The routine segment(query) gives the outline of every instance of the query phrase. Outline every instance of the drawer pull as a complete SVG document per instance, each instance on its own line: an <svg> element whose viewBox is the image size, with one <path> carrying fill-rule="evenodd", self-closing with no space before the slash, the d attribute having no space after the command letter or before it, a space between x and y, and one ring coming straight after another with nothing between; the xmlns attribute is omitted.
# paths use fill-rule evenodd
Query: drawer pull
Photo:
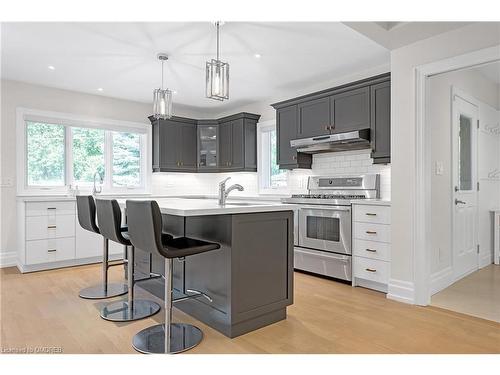
<svg viewBox="0 0 500 375"><path fill-rule="evenodd" d="M373 234L374 235L378 233L375 231L369 231L369 230L365 232L368 234Z"/></svg>
<svg viewBox="0 0 500 375"><path fill-rule="evenodd" d="M378 251L374 249L370 249L368 248L364 250L366 250L366 251L374 253Z"/></svg>
<svg viewBox="0 0 500 375"><path fill-rule="evenodd" d="M56 210L56 207L48 207L47 210Z"/></svg>
<svg viewBox="0 0 500 375"><path fill-rule="evenodd" d="M372 273L376 272L376 269L366 268L365 270L369 272L373 272Z"/></svg>
<svg viewBox="0 0 500 375"><path fill-rule="evenodd" d="M366 213L367 216L377 216L377 214L375 213Z"/></svg>
<svg viewBox="0 0 500 375"><path fill-rule="evenodd" d="M55 229L56 227L56 225L50 225L46 227L49 229Z"/></svg>
<svg viewBox="0 0 500 375"><path fill-rule="evenodd" d="M56 249L48 249L50 250L46 250L49 252L56 252Z"/></svg>

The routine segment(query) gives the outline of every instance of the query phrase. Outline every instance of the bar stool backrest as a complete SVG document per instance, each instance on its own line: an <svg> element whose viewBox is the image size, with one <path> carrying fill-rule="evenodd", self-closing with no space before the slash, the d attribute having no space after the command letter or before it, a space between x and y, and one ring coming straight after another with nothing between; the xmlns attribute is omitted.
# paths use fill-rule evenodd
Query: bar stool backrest
<svg viewBox="0 0 500 375"><path fill-rule="evenodd" d="M126 245L130 245L130 242L124 238L121 231L122 225L121 223L122 219L121 209L118 203L115 199L96 199L97 217L99 224L101 235L110 240L119 243Z"/></svg>
<svg viewBox="0 0 500 375"><path fill-rule="evenodd" d="M170 251L162 246L162 218L160 209L156 201L150 200L141 201L133 200L127 200L126 202L128 225L130 240L133 246L142 250L167 258L172 258L177 257Z"/></svg>
<svg viewBox="0 0 500 375"><path fill-rule="evenodd" d="M80 226L85 229L92 232L96 233L100 233L99 229L96 223L96 208L95 204L94 199L91 195L76 195L77 209L77 215Z"/></svg>

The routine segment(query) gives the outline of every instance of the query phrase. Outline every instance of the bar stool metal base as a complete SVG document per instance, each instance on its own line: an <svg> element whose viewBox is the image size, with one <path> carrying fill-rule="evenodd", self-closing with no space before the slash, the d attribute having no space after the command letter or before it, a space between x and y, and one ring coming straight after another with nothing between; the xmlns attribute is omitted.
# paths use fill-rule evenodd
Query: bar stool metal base
<svg viewBox="0 0 500 375"><path fill-rule="evenodd" d="M165 347L165 325L161 324L146 328L135 335L132 342L134 349L141 353L160 354L164 354L169 353L173 354L186 351L198 345L204 336L201 330L193 325L181 323L171 323L171 332L170 349L168 352Z"/></svg>
<svg viewBox="0 0 500 375"><path fill-rule="evenodd" d="M129 308L129 301L119 301L106 305L101 311L101 317L106 320L119 322L122 321L133 321L152 316L160 311L160 305L152 301L144 300L134 300L131 308Z"/></svg>
<svg viewBox="0 0 500 375"><path fill-rule="evenodd" d="M126 294L128 292L128 288L126 284L108 284L106 289L103 285L99 285L82 289L79 294L80 297L86 299L102 299L114 297Z"/></svg>

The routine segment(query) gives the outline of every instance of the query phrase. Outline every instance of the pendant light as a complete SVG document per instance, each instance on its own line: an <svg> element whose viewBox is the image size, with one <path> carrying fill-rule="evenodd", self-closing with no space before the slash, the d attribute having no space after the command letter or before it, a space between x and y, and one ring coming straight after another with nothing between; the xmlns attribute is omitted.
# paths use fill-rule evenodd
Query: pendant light
<svg viewBox="0 0 500 375"><path fill-rule="evenodd" d="M168 55L159 53L157 57L161 62L161 88L154 89L153 94L153 116L157 119L168 119L172 117L172 91L168 89L164 89L164 62L168 60Z"/></svg>
<svg viewBox="0 0 500 375"><path fill-rule="evenodd" d="M215 24L217 32L217 37L216 58L206 62L206 97L212 99L221 101L229 99L229 64L220 60L219 57L220 47L219 49L220 40L219 33L220 23L218 20Z"/></svg>

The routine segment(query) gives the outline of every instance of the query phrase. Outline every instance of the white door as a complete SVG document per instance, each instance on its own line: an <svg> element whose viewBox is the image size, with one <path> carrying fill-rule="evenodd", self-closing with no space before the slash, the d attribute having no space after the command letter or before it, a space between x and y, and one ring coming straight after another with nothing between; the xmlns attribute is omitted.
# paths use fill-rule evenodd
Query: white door
<svg viewBox="0 0 500 375"><path fill-rule="evenodd" d="M452 138L453 198L452 206L453 210L453 269L455 281L459 279L478 268L477 188L477 139L478 107L457 95L453 96Z"/></svg>

